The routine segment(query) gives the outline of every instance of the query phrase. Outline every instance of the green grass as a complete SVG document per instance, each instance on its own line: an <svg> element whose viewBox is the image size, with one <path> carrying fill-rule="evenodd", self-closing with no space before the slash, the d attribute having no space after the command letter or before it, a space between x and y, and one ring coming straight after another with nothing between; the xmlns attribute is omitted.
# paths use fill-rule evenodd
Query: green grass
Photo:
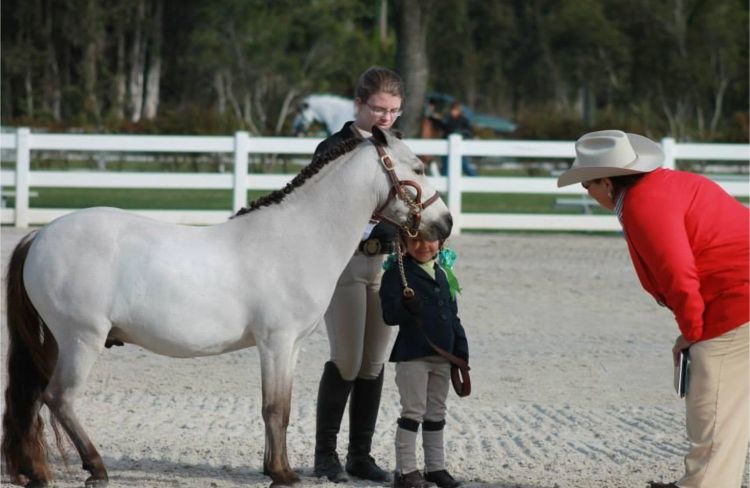
<svg viewBox="0 0 750 488"><path fill-rule="evenodd" d="M110 206L128 209L155 209L176 210L180 209L227 210L231 207L232 193L228 190L166 190L152 189L134 190L130 189L50 188L35 187L31 189L39 195L30 198L30 205L34 208L83 208L95 206ZM583 213L576 209L555 209L555 201L558 195L464 193L462 203L464 212L498 213ZM248 202L268 193L264 191L250 191L248 195ZM12 207L16 202L10 197L5 200L8 207Z"/></svg>
<svg viewBox="0 0 750 488"><path fill-rule="evenodd" d="M583 214L583 208L571 207L557 208L556 204L557 198L575 198L574 196L568 195L540 194L498 194L476 193L463 193L462 198L462 211L466 213L514 213L545 214L549 213L556 214ZM594 207L594 213L608 214L607 210Z"/></svg>
<svg viewBox="0 0 750 488"><path fill-rule="evenodd" d="M30 199L30 206L34 208L82 208L98 206L108 206L126 209L190 210L229 210L232 205L232 192L228 190L178 190L144 189L140 190L126 189L56 188L35 187L31 189L39 195ZM268 193L263 191L248 192L248 199L253 199ZM12 197L6 199L8 207L12 207L15 203Z"/></svg>
<svg viewBox="0 0 750 488"><path fill-rule="evenodd" d="M140 190L126 189L108 189L35 187L31 189L38 194L29 200L32 208L83 208L97 206L109 206L127 209L192 210L227 210L231 209L232 195L231 190L218 190L144 189ZM506 194L464 193L462 199L462 211L468 213L523 213L582 214L584 209L574 207L556 208L556 199L561 198L576 198L571 195L539 194ZM249 191L248 202L268 193L267 191ZM605 215L610 213L606 210L594 206L593 213ZM13 207L15 203L13 197L6 197L7 207ZM746 204L750 201L746 196L737 199Z"/></svg>

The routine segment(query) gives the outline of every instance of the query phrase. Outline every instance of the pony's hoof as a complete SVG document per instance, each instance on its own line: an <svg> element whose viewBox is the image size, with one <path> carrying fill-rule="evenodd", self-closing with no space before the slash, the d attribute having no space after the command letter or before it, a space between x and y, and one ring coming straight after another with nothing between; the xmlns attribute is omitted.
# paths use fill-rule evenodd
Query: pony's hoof
<svg viewBox="0 0 750 488"><path fill-rule="evenodd" d="M272 482L270 487L274 488L281 487L290 487L300 482L300 479L296 472L290 470L286 470L279 474L272 475Z"/></svg>
<svg viewBox="0 0 750 488"><path fill-rule="evenodd" d="M85 484L85 488L106 488L108 485L108 479L104 478L105 479L99 478L94 478L93 476L86 479Z"/></svg>
<svg viewBox="0 0 750 488"><path fill-rule="evenodd" d="M32 479L24 486L27 488L46 488L50 485L49 484L46 480Z"/></svg>
<svg viewBox="0 0 750 488"><path fill-rule="evenodd" d="M273 481L269 486L269 488L290 488L294 486L299 483L300 479L297 479L297 480L289 482L279 482Z"/></svg>

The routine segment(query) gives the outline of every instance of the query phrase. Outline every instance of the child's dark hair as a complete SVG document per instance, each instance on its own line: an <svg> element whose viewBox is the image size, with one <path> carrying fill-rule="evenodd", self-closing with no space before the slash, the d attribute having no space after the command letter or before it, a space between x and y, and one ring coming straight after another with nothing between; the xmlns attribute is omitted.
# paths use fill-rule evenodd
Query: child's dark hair
<svg viewBox="0 0 750 488"><path fill-rule="evenodd" d="M412 238L402 229L399 229L398 238L400 241L401 247L403 252L406 252L407 248L407 241ZM439 243L439 248L441 251L444 247L445 239L438 239Z"/></svg>

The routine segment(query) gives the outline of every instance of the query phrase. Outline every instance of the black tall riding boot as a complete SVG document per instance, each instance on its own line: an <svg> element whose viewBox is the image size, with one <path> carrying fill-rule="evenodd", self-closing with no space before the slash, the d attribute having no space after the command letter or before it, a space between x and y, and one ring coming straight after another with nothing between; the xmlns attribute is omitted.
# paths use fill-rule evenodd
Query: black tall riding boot
<svg viewBox="0 0 750 488"><path fill-rule="evenodd" d="M354 381L349 407L350 419L350 431L348 451L346 465L346 471L351 475L364 479L375 481L387 481L389 477L387 472L377 466L374 460L370 455L372 439L374 432L380 404L380 400L383 383L383 370L375 380L369 380L358 378Z"/></svg>
<svg viewBox="0 0 750 488"><path fill-rule="evenodd" d="M325 363L324 369L319 386L316 414L316 438L314 468L314 474L318 477L326 476L330 481L337 483L349 481L340 463L336 450L337 444L337 437L349 394L352 388L353 382L344 380L341 376L336 364L330 361Z"/></svg>

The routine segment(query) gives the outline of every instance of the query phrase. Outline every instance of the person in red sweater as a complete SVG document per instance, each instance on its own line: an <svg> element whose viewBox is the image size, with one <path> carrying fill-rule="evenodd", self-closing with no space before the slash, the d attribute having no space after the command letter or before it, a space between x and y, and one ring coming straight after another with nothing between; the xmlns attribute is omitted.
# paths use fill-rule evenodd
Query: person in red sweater
<svg viewBox="0 0 750 488"><path fill-rule="evenodd" d="M650 482L653 488L679 487L684 488L740 488L747 454L750 423L750 210L709 179L696 174L661 168L664 157L659 145L645 137L616 130L606 130L584 134L576 143L576 158L571 167L558 178L558 187L580 183L601 206L615 212L621 224L633 264L643 288L673 313L680 331L672 350L675 365L681 351L688 350L692 361L686 403L686 420L690 449L685 458L685 475L674 483Z"/></svg>

